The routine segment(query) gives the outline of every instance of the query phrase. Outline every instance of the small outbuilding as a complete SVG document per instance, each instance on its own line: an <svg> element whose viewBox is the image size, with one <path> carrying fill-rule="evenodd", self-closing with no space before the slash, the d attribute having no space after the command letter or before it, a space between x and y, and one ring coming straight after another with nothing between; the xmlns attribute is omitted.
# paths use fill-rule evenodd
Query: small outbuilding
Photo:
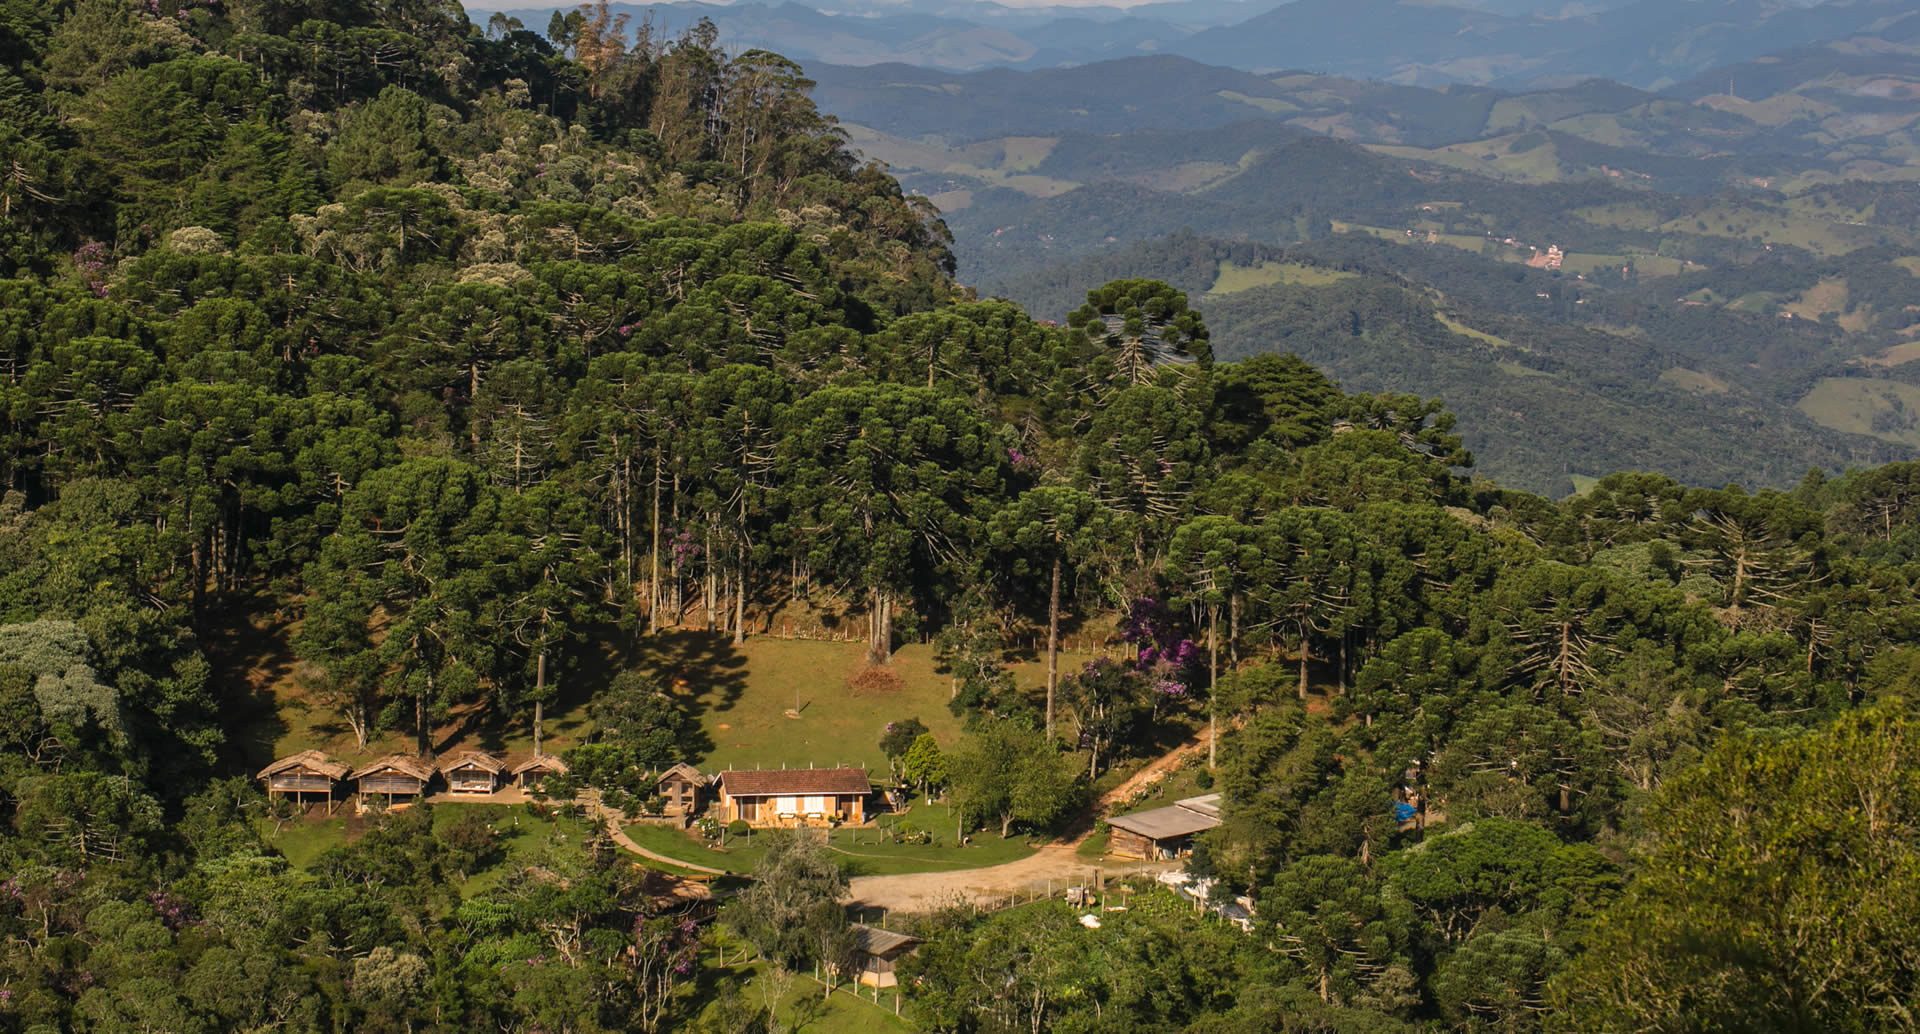
<svg viewBox="0 0 1920 1034"><path fill-rule="evenodd" d="M459 794L489 794L500 788L507 778L507 766L499 757L483 751L471 750L443 757L438 764L438 770L446 780L449 792Z"/></svg>
<svg viewBox="0 0 1920 1034"><path fill-rule="evenodd" d="M708 785L709 780L690 764L679 763L661 773L657 781L657 791L664 801L664 815L688 815L697 810L699 791Z"/></svg>
<svg viewBox="0 0 1920 1034"><path fill-rule="evenodd" d="M260 771L255 778L265 781L269 796L293 794L297 802L304 804L310 795L317 795L326 800L331 812L335 784L351 774L351 766L333 760L318 751L308 750L278 760Z"/></svg>
<svg viewBox="0 0 1920 1034"><path fill-rule="evenodd" d="M1107 821L1112 830L1108 850L1115 856L1148 860L1171 859L1191 853L1193 836L1220 825L1220 794L1211 794L1179 801L1169 806L1111 818Z"/></svg>
<svg viewBox="0 0 1920 1034"><path fill-rule="evenodd" d="M914 951L923 941L919 938L858 923L850 925L855 939L852 961L853 975L860 985L878 988L890 988L898 985L895 969L896 961Z"/></svg>
<svg viewBox="0 0 1920 1034"><path fill-rule="evenodd" d="M722 821L743 820L756 827L791 827L827 825L837 822L857 824L865 822L865 802L872 789L866 768L841 767L826 769L732 770L721 772L716 779Z"/></svg>
<svg viewBox="0 0 1920 1034"><path fill-rule="evenodd" d="M529 790L540 790L544 779L551 775L563 775L569 772L568 766L557 756L542 754L535 754L525 761L513 767L510 771L522 788Z"/></svg>
<svg viewBox="0 0 1920 1034"><path fill-rule="evenodd" d="M351 777L363 802L370 796L383 797L389 806L411 803L423 796L434 775L435 769L424 760L409 755L393 754L376 760L354 772Z"/></svg>

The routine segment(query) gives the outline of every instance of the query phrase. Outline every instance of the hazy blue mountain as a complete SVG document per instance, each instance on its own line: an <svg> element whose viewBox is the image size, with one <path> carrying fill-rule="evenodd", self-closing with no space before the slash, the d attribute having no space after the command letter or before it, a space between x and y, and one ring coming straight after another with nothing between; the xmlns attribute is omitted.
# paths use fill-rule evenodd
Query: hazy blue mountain
<svg viewBox="0 0 1920 1034"><path fill-rule="evenodd" d="M1861 32L1887 16L1911 10L1910 0L1862 0L1806 6L1774 0L1646 0L1574 18L1500 14L1471 8L1395 0L1299 0L1237 24L1198 32L1173 49L1203 62L1258 71L1302 67L1342 75L1428 85L1453 82L1521 85L1604 77L1643 87L1661 88L1713 68L1817 40Z"/></svg>
<svg viewBox="0 0 1920 1034"><path fill-rule="evenodd" d="M1186 0L1121 7L1020 6L915 0L899 3L817 1L834 13L799 4L614 3L637 23L650 15L657 30L672 35L703 17L712 19L729 49L770 48L804 63L863 65L898 63L960 71L995 67L1052 68L1136 55L1169 53L1251 72L1295 68L1415 85L1492 84L1518 88L1604 77L1650 89L1671 85L1715 68L1815 41L1849 35L1913 10L1912 0L1834 0L1810 5L1792 0L1635 0L1631 3L1536 0L1457 0L1452 5L1409 0L1301 0L1275 5L1259 0ZM551 7L509 10L536 31L551 17Z"/></svg>
<svg viewBox="0 0 1920 1034"><path fill-rule="evenodd" d="M814 96L822 108L845 120L906 137L937 135L953 141L979 136L1068 131L1097 132L1210 126L1263 114L1258 101L1283 97L1284 91L1265 78L1227 68L1209 67L1174 55L1130 58L1079 67L1025 71L997 69L957 74L893 64L857 68L808 65L808 72L818 83Z"/></svg>

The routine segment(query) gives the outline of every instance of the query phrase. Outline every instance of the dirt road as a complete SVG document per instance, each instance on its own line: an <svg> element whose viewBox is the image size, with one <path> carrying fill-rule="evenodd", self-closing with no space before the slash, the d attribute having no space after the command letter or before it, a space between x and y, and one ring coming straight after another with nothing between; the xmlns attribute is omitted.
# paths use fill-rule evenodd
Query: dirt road
<svg viewBox="0 0 1920 1034"><path fill-rule="evenodd" d="M1090 860L1076 854L1070 846L1040 848L1030 856L996 866L962 871L855 877L850 881L849 900L856 905L893 911L924 912L961 903L985 904L1053 882L1057 893L1069 884L1092 885L1096 869L1112 875L1160 872L1184 863L1173 862L1153 863Z"/></svg>

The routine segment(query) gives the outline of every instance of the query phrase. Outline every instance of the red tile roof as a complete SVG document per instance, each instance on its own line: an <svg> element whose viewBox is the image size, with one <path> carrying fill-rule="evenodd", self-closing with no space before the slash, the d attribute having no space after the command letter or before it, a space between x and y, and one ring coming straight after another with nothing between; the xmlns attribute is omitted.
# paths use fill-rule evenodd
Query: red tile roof
<svg viewBox="0 0 1920 1034"><path fill-rule="evenodd" d="M871 783L865 768L834 768L828 769L739 770L724 771L716 778L722 789L729 796L824 795L868 794L871 790Z"/></svg>

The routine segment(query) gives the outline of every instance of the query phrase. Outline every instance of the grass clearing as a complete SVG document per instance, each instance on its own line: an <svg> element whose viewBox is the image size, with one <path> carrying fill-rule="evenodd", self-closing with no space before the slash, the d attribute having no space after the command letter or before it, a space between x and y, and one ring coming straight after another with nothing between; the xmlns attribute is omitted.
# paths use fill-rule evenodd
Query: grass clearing
<svg viewBox="0 0 1920 1034"><path fill-rule="evenodd" d="M1920 387L1889 380L1858 378L1823 378L1795 406L1821 426L1848 433L1867 435L1903 445L1920 446Z"/></svg>
<svg viewBox="0 0 1920 1034"><path fill-rule="evenodd" d="M1243 103L1270 114L1281 114L1295 112L1302 110L1299 106L1278 98L1256 97L1230 90L1220 90L1215 94L1223 99Z"/></svg>
<svg viewBox="0 0 1920 1034"><path fill-rule="evenodd" d="M499 835L497 857L491 865L470 875L459 887L462 897L470 897L496 885L507 875L530 866L551 850L574 850L591 838L594 826L587 820L565 818L550 808L544 817L536 816L523 805L453 802L431 804L433 827L437 832L471 815L480 814ZM377 816L356 817L345 813L321 820L295 820L275 834L271 823L261 823L261 833L296 869L310 869L328 850L349 844L381 821Z"/></svg>
<svg viewBox="0 0 1920 1034"><path fill-rule="evenodd" d="M1214 285L1206 292L1208 296L1223 296L1247 290L1279 284L1310 287L1324 286L1352 278L1355 274L1296 263L1267 261L1257 266L1246 266L1231 262L1219 262Z"/></svg>
<svg viewBox="0 0 1920 1034"><path fill-rule="evenodd" d="M752 637L736 648L727 635L672 630L628 645L609 629L547 712L545 749L556 754L584 741L594 729L585 712L590 695L626 666L652 674L679 696L700 722L700 732L689 747L703 771L742 768L850 764L884 772L887 763L877 744L886 722L918 716L946 749L961 738L961 722L947 709L952 680L936 669L933 645L912 643L898 649L890 667L901 680L896 691L856 691L847 681L864 663L865 643ZM343 724L312 700L289 668L263 690L272 696L273 711L257 733L259 764L303 749L319 749L356 764L389 752L413 750L411 729L387 730L361 749ZM530 714L501 714L476 706L459 710L433 733L435 751L475 747L511 753L532 751ZM1045 688L1044 654L1018 653L1007 664L1017 687L1038 694ZM1062 651L1062 675L1077 670L1092 654Z"/></svg>
<svg viewBox="0 0 1920 1034"><path fill-rule="evenodd" d="M700 1017L709 1024L715 1021L715 1004L723 998L740 998L760 1008L772 1003L777 1030L803 1031L807 1034L903 1034L914 1029L908 1021L895 1015L896 989L881 990L877 1003L872 989L842 983L827 995L823 984L805 971L776 976L771 965L763 960L721 963L717 953L703 950L699 971L702 975L696 993L707 1002ZM736 942L727 946L728 960L741 958L743 947Z"/></svg>
<svg viewBox="0 0 1920 1034"><path fill-rule="evenodd" d="M1687 368L1676 366L1663 371L1658 377L1659 381L1686 390L1706 394L1725 394L1732 388L1724 381L1709 374Z"/></svg>
<svg viewBox="0 0 1920 1034"><path fill-rule="evenodd" d="M1076 847L1076 856L1087 859L1097 859L1105 854L1111 839L1111 831L1107 830L1091 834Z"/></svg>
<svg viewBox="0 0 1920 1034"><path fill-rule="evenodd" d="M945 805L919 804L901 816L882 816L874 826L845 827L824 831L830 851L852 876L882 875L974 869L1011 862L1030 856L1034 849L1027 837L1017 835L1003 840L996 830L972 834L966 846L955 846L955 827L951 810ZM724 848L713 848L688 831L655 824L637 824L625 830L639 845L673 858L743 874L749 873L764 854L762 831L740 839L729 837ZM910 825L932 833L933 841L925 846L890 842L885 828L895 824Z"/></svg>
<svg viewBox="0 0 1920 1034"><path fill-rule="evenodd" d="M1436 313L1436 318L1452 332L1498 347L1526 351L1507 339L1475 329L1443 313Z"/></svg>
<svg viewBox="0 0 1920 1034"><path fill-rule="evenodd" d="M1853 361L1857 364L1870 367L1889 368L1920 360L1920 339L1893 346L1871 356L1864 356Z"/></svg>

